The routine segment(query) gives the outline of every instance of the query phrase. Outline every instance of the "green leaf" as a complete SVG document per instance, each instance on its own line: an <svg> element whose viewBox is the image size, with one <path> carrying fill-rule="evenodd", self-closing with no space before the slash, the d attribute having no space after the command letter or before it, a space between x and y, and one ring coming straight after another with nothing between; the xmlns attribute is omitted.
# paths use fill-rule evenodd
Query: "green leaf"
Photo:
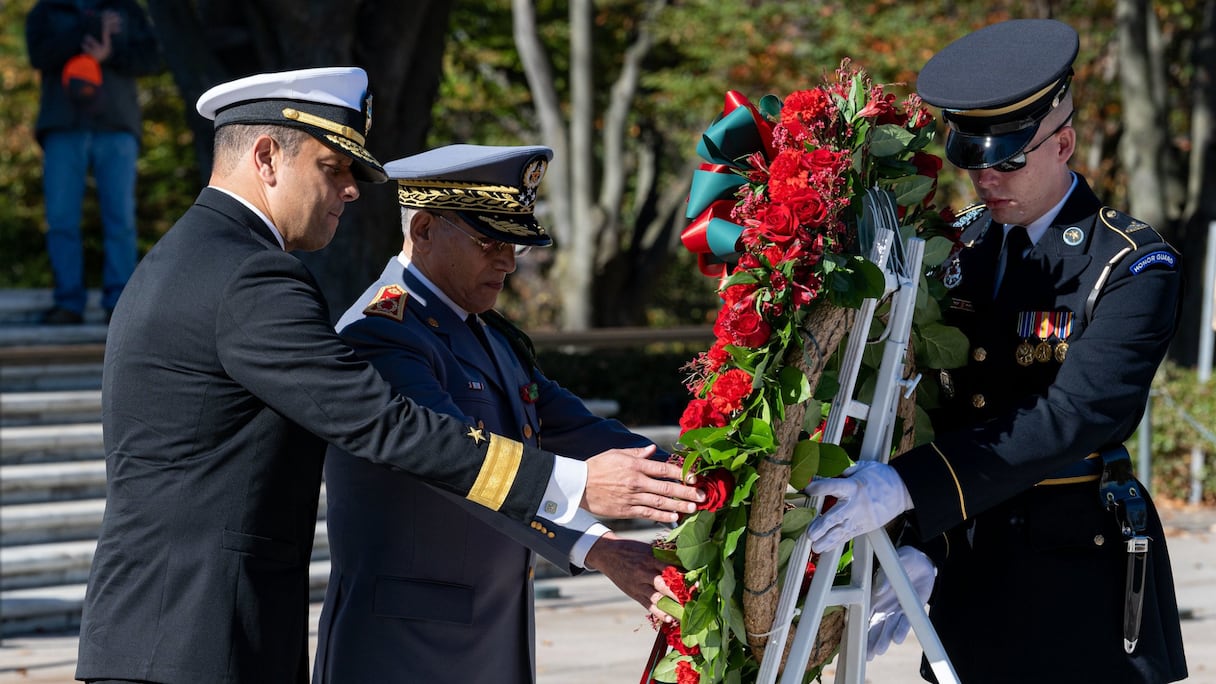
<svg viewBox="0 0 1216 684"><path fill-rule="evenodd" d="M722 576L719 582L720 594L723 598L722 605L723 612L722 619L730 631L734 633L742 641L746 641L746 628L742 609L735 597L736 580L734 567L730 564L724 564Z"/></svg>
<svg viewBox="0 0 1216 684"><path fill-rule="evenodd" d="M779 371L778 379L782 401L787 405L792 405L801 403L809 398L811 394L810 383L804 373L794 366L785 366Z"/></svg>
<svg viewBox="0 0 1216 684"><path fill-rule="evenodd" d="M905 151L914 138L914 134L902 126L895 124L884 124L874 128L871 135L869 149L870 153L876 157L885 157L897 155Z"/></svg>
<svg viewBox="0 0 1216 684"><path fill-rule="evenodd" d="M785 512L782 519L781 530L782 537L794 538L798 537L808 526L815 516L815 512L812 508L796 507Z"/></svg>
<svg viewBox="0 0 1216 684"><path fill-rule="evenodd" d="M748 418L741 425L740 436L744 444L756 447L762 450L771 450L775 445L775 441L771 423L764 421Z"/></svg>
<svg viewBox="0 0 1216 684"><path fill-rule="evenodd" d="M818 475L825 477L834 477L840 474L853 463L847 453L840 445L830 444L820 444L819 454L820 464Z"/></svg>
<svg viewBox="0 0 1216 684"><path fill-rule="evenodd" d="M939 266L948 258L952 251L954 246L953 242L947 238L940 236L933 236L926 241L924 250L923 261L923 266L926 268Z"/></svg>
<svg viewBox="0 0 1216 684"><path fill-rule="evenodd" d="M894 194L896 202L901 206L908 207L919 205L934 188L934 180L925 176L914 175L897 179L887 184L886 188Z"/></svg>
<svg viewBox="0 0 1216 684"><path fill-rule="evenodd" d="M790 478L790 486L798 490L805 488L819 469L819 443L809 440L801 440L795 447L792 457L793 463Z"/></svg>
<svg viewBox="0 0 1216 684"><path fill-rule="evenodd" d="M689 524L677 540L677 554L684 569L691 570L709 565L714 559L717 553L717 548L711 537L711 532L714 519L714 513L707 511L700 511L690 517Z"/></svg>
<svg viewBox="0 0 1216 684"><path fill-rule="evenodd" d="M659 609L678 620L682 620L684 613L684 607L680 605L677 601L667 596L661 596L656 605Z"/></svg>
<svg viewBox="0 0 1216 684"><path fill-rule="evenodd" d="M654 557L668 565L679 566L680 562L677 554L673 549L659 548L653 548L652 550Z"/></svg>
<svg viewBox="0 0 1216 684"><path fill-rule="evenodd" d="M795 545L795 540L789 538L780 540L778 548L778 567L783 570L787 564Z"/></svg>
<svg viewBox="0 0 1216 684"><path fill-rule="evenodd" d="M914 429L914 442L917 446L929 443L934 439L935 434L930 421L928 414L921 406L917 405L915 408L916 413Z"/></svg>
<svg viewBox="0 0 1216 684"><path fill-rule="evenodd" d="M941 369L957 368L966 364L969 345L967 337L957 328L939 323L931 323L915 328L916 343L915 347L917 364L922 367Z"/></svg>
<svg viewBox="0 0 1216 684"><path fill-rule="evenodd" d="M722 553L724 568L729 565L729 560L737 549L739 541L746 530L747 514L746 509L742 507L735 507L730 509L726 516L726 521L724 525L725 532L723 536ZM723 594L728 593L723 588Z"/></svg>
<svg viewBox="0 0 1216 684"><path fill-rule="evenodd" d="M764 95L756 107L759 111L771 120L779 120L781 112L783 108L783 103L778 96L771 94Z"/></svg>
<svg viewBox="0 0 1216 684"><path fill-rule="evenodd" d="M675 683L677 680L675 672L676 666L679 660L686 657L682 656L676 651L673 650L666 655L655 667L651 675L656 680L666 684Z"/></svg>

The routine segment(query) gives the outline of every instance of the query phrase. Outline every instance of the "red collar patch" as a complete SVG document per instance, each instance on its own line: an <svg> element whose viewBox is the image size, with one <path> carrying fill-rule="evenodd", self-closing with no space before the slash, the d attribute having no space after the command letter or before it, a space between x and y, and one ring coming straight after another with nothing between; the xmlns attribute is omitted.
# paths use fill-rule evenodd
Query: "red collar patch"
<svg viewBox="0 0 1216 684"><path fill-rule="evenodd" d="M408 294L402 287L396 284L381 287L374 299L362 312L367 316L376 316L388 318L399 322L403 320Z"/></svg>

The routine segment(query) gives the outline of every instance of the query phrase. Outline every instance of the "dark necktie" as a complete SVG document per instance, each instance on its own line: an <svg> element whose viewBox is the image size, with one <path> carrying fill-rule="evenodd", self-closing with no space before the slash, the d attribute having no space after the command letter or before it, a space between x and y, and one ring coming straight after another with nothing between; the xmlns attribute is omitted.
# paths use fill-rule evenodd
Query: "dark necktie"
<svg viewBox="0 0 1216 684"><path fill-rule="evenodd" d="M1028 276L1027 271L1028 261L1025 256L1031 245L1027 231L1024 226L1016 225L1011 227L1006 237L1002 257L1004 266L999 286L996 295L997 300L1006 303L1020 291L1023 291L1028 284Z"/></svg>
<svg viewBox="0 0 1216 684"><path fill-rule="evenodd" d="M466 317L465 322L486 351L493 362L495 358L483 325L476 314L471 313Z"/></svg>

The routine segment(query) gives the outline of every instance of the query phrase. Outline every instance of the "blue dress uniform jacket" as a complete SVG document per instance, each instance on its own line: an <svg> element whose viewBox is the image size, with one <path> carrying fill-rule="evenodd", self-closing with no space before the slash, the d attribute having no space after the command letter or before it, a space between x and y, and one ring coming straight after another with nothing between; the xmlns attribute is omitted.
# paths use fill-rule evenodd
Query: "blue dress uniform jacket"
<svg viewBox="0 0 1216 684"><path fill-rule="evenodd" d="M560 568L568 568L570 547L579 535L556 526L513 524L494 518L403 473L387 473L332 449L325 467L332 573L320 624L314 682L521 684L535 680L532 571L535 549ZM592 415L577 397L520 360L503 334L487 325L493 360L460 317L394 258L380 277L338 323L339 333L401 393L437 411L566 456L585 459L606 448L647 446L650 442L614 421ZM364 309L385 287L408 291L401 317L364 314ZM535 402L524 401L522 393L532 383L536 384ZM445 458L438 450L427 456Z"/></svg>
<svg viewBox="0 0 1216 684"><path fill-rule="evenodd" d="M239 202L216 189L207 189L139 265L113 316L106 348L103 385L103 422L108 484L106 509L84 604L77 678L170 682L307 682L309 569L326 441L357 454L437 480L461 495L474 489L482 463L498 463L509 440L471 441L467 426L392 395L388 386L335 335L315 281L298 259L282 250L263 221ZM533 519L552 468L551 457L524 446L517 473L493 472L513 485L499 509L521 520Z"/></svg>
<svg viewBox="0 0 1216 684"><path fill-rule="evenodd" d="M945 319L967 333L971 345L968 366L940 373L940 408L931 415L937 439L891 460L913 496L910 524L940 567L930 615L963 682L1163 682L1183 678L1186 672L1165 537L1151 501L1147 535L1153 538L1140 641L1133 655L1124 654L1122 637L1127 553L1115 516L1102 508L1096 474L1059 478L1090 454L1121 445L1134 431L1143 411L1152 379L1174 331L1181 283L1177 254L1152 228L1101 204L1081 177L1055 221L1027 255L1033 277L1015 289L1010 300L992 298L1004 232L980 206L962 217L964 247L946 280L952 300Z"/></svg>

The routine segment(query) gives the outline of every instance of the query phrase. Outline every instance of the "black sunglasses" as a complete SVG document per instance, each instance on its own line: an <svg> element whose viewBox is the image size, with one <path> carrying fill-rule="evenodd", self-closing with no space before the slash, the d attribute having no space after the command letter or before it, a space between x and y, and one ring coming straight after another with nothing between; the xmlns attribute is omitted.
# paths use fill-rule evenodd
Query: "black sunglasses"
<svg viewBox="0 0 1216 684"><path fill-rule="evenodd" d="M1019 170L1024 168L1027 162L1027 155L1038 149L1049 140L1071 123L1071 115L1047 136L1031 147L1023 150L1012 157L992 166L993 169L999 172L1007 173Z"/></svg>

